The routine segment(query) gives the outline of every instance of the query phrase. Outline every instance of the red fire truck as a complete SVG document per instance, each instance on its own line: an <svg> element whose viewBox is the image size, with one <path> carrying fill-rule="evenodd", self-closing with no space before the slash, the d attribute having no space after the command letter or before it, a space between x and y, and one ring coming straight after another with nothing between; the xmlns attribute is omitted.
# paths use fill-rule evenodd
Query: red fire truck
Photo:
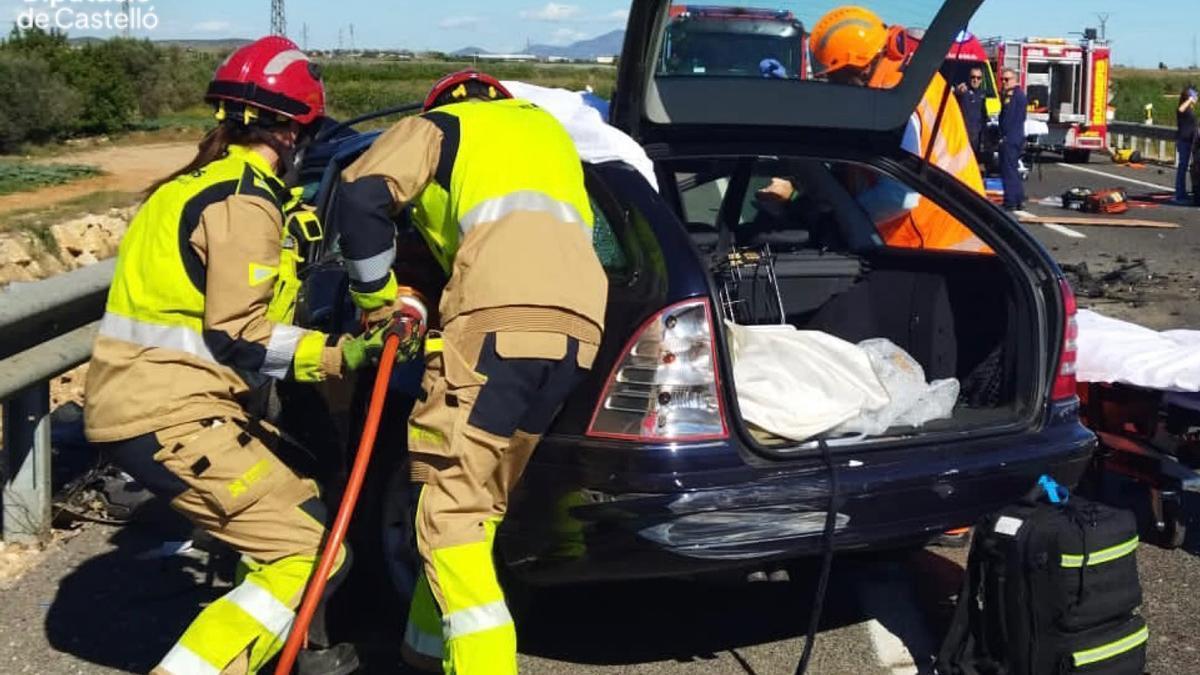
<svg viewBox="0 0 1200 675"><path fill-rule="evenodd" d="M1108 133L1110 90L1110 47L1108 43L1097 39L1094 29L1088 29L1081 40L1034 37L1016 40L995 38L984 41L984 48L997 74L1004 68L1011 68L1018 73L1019 85L1025 89L1029 102L1028 118L1045 122L1049 132L1038 137L1038 144L1045 149L1062 153L1066 161L1086 161L1092 150L1105 150L1108 146Z"/></svg>
<svg viewBox="0 0 1200 675"><path fill-rule="evenodd" d="M671 75L760 76L760 65L765 58L779 61L781 77L806 79L809 75L807 34L802 23L789 10L724 6L690 5L673 5L670 9L670 23L667 29L661 57L660 73Z"/></svg>

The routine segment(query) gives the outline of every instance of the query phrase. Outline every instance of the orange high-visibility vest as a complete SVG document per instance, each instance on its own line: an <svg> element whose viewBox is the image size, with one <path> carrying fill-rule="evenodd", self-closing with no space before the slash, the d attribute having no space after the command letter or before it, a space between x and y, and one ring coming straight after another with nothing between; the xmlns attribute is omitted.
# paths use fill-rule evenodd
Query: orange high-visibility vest
<svg viewBox="0 0 1200 675"><path fill-rule="evenodd" d="M923 157L928 156L930 163L953 175L981 196L986 195L982 178L957 101L953 95L948 96L940 124L936 122L948 84L940 73L935 73L916 109L921 129L920 147ZM991 253L990 249L957 219L927 198L922 197L918 206L904 215L878 225L881 236L889 246ZM901 62L885 59L878 66L869 85L875 88L892 88L903 78ZM937 124L937 138L932 138Z"/></svg>

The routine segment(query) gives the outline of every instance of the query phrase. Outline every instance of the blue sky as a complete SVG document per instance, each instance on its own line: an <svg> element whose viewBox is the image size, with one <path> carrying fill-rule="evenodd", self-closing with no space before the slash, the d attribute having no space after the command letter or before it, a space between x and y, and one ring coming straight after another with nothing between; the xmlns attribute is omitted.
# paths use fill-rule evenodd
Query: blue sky
<svg viewBox="0 0 1200 675"><path fill-rule="evenodd" d="M351 24L356 47L395 47L452 50L471 45L495 51L519 51L529 39L535 43L565 44L623 27L629 0L316 0L287 0L290 35L300 41L302 24L308 23L311 48L337 47L340 29L344 46L349 47ZM1118 63L1153 67L1160 61L1180 67L1193 62L1193 39L1200 31L1194 4L1180 0L1158 0L1136 3L1125 0L986 0L971 29L979 35L1063 35L1097 23L1095 12L1111 11L1108 29ZM133 34L158 38L253 37L268 30L270 0L133 0L133 6L155 15L159 22L153 30L135 30ZM0 16L36 11L52 13L66 6L74 11L100 12L120 6L117 0L0 0ZM916 23L928 20L941 0L858 0L877 9L886 20ZM810 25L823 10L840 3L824 0L706 0L711 4L741 4L792 8ZM111 35L113 30L73 30L74 35Z"/></svg>

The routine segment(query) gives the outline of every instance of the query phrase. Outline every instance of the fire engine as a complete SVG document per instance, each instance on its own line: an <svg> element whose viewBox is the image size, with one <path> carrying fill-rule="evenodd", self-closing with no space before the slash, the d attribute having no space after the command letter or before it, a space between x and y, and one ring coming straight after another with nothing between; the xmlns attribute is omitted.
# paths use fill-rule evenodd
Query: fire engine
<svg viewBox="0 0 1200 675"><path fill-rule="evenodd" d="M662 51L660 73L672 75L711 75L760 76L760 63L765 59L775 59L782 67L782 74L789 78L807 78L809 72L807 35L803 25L791 11L742 7L689 5L673 5Z"/></svg>
<svg viewBox="0 0 1200 675"><path fill-rule="evenodd" d="M1088 29L1080 40L1034 37L1015 40L995 38L984 41L983 47L996 72L1011 67L1018 75L1019 86L1023 87L1029 101L1028 119L1039 120L1047 124L1049 132L1038 137L1037 144L1044 149L1061 152L1066 161L1087 161L1091 151L1107 149L1108 145L1111 49L1107 42L1098 40L1094 29Z"/></svg>

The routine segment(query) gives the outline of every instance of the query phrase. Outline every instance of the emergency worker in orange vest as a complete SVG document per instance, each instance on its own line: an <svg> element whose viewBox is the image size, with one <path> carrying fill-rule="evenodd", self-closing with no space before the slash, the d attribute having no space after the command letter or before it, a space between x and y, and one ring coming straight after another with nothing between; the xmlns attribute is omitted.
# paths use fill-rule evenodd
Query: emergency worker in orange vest
<svg viewBox="0 0 1200 675"><path fill-rule="evenodd" d="M905 77L903 70L912 51L906 30L899 26L888 26L872 11L856 6L843 6L830 11L815 25L811 38L814 74L835 83L876 88L893 88ZM959 221L936 204L897 184L888 190L890 179L873 175L858 192L859 200L873 217L886 243L894 247L986 252L991 250ZM936 72L906 129L903 147L953 175L981 196L986 193L961 112L943 77ZM891 209L877 203L881 197L890 194Z"/></svg>

